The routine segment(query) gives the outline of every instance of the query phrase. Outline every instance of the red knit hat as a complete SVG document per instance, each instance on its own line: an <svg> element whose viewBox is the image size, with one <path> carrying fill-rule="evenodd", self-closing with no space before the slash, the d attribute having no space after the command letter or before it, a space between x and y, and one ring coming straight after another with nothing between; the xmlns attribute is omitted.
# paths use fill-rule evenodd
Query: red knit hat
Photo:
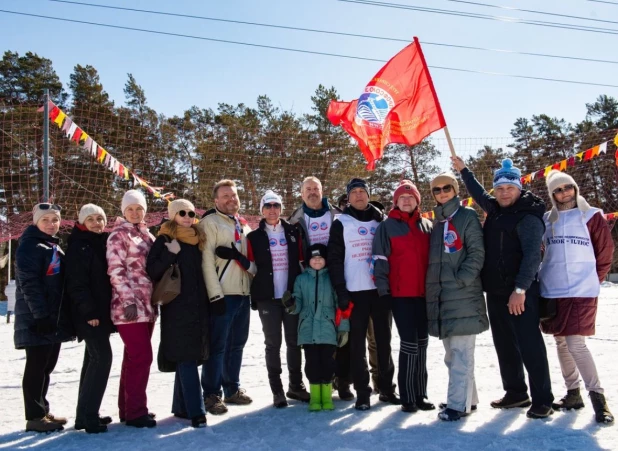
<svg viewBox="0 0 618 451"><path fill-rule="evenodd" d="M419 207L421 203L421 198L420 193L416 186L409 180L403 179L400 184L393 194L393 200L395 207L399 198L402 194L411 194L415 199Z"/></svg>

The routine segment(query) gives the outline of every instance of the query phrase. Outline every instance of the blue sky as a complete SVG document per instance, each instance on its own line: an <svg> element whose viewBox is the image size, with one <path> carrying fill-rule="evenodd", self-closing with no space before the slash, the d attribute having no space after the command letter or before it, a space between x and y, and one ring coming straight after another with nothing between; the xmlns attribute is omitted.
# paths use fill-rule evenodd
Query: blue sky
<svg viewBox="0 0 618 451"><path fill-rule="evenodd" d="M65 85L74 66L90 64L98 70L105 89L117 104L124 102L123 87L130 72L145 90L150 106L168 116L181 113L192 105L215 108L221 102L254 106L258 95L266 94L279 106L302 114L310 111L310 98L319 84L335 86L344 100L356 99L382 63L263 49L67 23L0 13L0 49L23 53L32 51L50 59ZM239 20L385 36L406 39L418 36L421 42L435 42L614 60L618 60L618 36L463 18L340 2L335 0L228 0L224 1L90 0L95 3ZM516 118L542 113L563 118L574 123L585 118L585 103L593 102L600 93L618 97L618 89L508 78L435 69L432 75L451 134L456 138L507 137ZM0 0L1 9L215 38L382 59L388 59L406 45L402 43L343 37L119 11L57 3L46 0ZM455 49L424 45L423 49L429 65L613 84L617 84L618 65L590 63ZM618 21L618 7L584 0L539 1L479 0L484 3L555 12L592 18ZM391 0L404 4L618 29L618 24L607 24L496 10L440 0Z"/></svg>

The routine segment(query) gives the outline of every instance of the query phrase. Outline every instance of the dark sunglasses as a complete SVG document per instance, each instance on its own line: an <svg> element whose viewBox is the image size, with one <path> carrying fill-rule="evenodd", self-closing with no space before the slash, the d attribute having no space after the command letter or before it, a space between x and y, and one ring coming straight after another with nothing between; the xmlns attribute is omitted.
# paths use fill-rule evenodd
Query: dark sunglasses
<svg viewBox="0 0 618 451"><path fill-rule="evenodd" d="M281 208L281 204L277 203L267 203L263 205L263 208L270 209L274 209L272 208L279 209Z"/></svg>
<svg viewBox="0 0 618 451"><path fill-rule="evenodd" d="M58 205L47 203L41 203L39 204L38 205L38 209L43 210L47 210L51 209L55 210L60 211L63 209Z"/></svg>
<svg viewBox="0 0 618 451"><path fill-rule="evenodd" d="M450 193L453 188L453 186L449 184L450 185L446 185L443 187L433 187L432 189L432 193L435 194L439 194L442 192L446 193Z"/></svg>
<svg viewBox="0 0 618 451"><path fill-rule="evenodd" d="M561 194L561 193L569 191L574 190L575 186L576 185L570 184L569 184L562 187L556 188L553 192L553 194Z"/></svg>
<svg viewBox="0 0 618 451"><path fill-rule="evenodd" d="M194 211L189 211L181 210L177 212L180 217L184 217L188 214L189 218L195 218L196 214Z"/></svg>

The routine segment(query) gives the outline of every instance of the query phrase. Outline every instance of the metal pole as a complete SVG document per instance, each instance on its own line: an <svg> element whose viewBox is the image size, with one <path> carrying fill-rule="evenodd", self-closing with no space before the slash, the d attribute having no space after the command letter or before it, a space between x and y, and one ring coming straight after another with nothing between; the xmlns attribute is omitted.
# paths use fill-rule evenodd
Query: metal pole
<svg viewBox="0 0 618 451"><path fill-rule="evenodd" d="M44 114L43 125L43 202L49 202L49 89L44 89L44 105L43 110Z"/></svg>
<svg viewBox="0 0 618 451"><path fill-rule="evenodd" d="M7 283L10 283L11 277L11 239L9 239L8 242L8 276Z"/></svg>

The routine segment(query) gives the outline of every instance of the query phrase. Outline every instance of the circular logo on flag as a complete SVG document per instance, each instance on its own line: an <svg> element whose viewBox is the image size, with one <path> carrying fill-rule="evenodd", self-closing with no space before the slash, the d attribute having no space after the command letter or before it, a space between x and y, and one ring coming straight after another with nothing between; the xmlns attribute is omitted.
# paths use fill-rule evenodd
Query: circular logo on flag
<svg viewBox="0 0 618 451"><path fill-rule="evenodd" d="M370 233L373 235L375 235L376 231L376 227L373 227L373 225L370 229Z"/></svg>
<svg viewBox="0 0 618 451"><path fill-rule="evenodd" d="M454 244L457 238L457 236L455 232L453 231L448 231L445 236L445 244L450 247L452 247Z"/></svg>
<svg viewBox="0 0 618 451"><path fill-rule="evenodd" d="M279 241L280 246L287 246L287 242L285 238L281 238Z"/></svg>
<svg viewBox="0 0 618 451"><path fill-rule="evenodd" d="M270 239L269 240L269 244L271 247L275 247L277 244L278 243L277 239L273 238L272 238Z"/></svg>
<svg viewBox="0 0 618 451"><path fill-rule="evenodd" d="M364 236L368 234L368 232L367 228L361 226L361 227L358 228L358 233L362 236Z"/></svg>
<svg viewBox="0 0 618 451"><path fill-rule="evenodd" d="M319 224L316 222L314 222L310 224L310 229L313 231L317 231L319 227Z"/></svg>
<svg viewBox="0 0 618 451"><path fill-rule="evenodd" d="M364 120L374 127L381 128L384 122L386 117L394 105L394 101L392 97L388 92L381 88L376 86L367 86L364 93L359 96L355 118L358 125Z"/></svg>
<svg viewBox="0 0 618 451"><path fill-rule="evenodd" d="M326 230L328 228L328 224L326 222L322 222L320 225L320 229L322 230Z"/></svg>

